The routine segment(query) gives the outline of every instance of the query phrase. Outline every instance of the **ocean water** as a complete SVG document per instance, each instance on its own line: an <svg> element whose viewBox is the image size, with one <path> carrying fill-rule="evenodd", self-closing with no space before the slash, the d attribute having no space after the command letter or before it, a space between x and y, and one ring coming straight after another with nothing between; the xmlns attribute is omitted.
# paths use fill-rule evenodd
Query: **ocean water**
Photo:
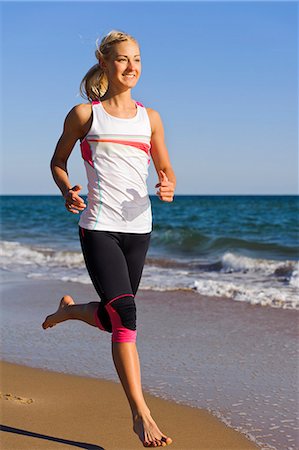
<svg viewBox="0 0 299 450"><path fill-rule="evenodd" d="M176 196L173 203L163 203L156 197L151 197L154 221L151 244L141 284L142 289L166 290L189 289L206 296L226 297L232 300L281 308L295 309L299 307L298 287L299 233L298 223L299 213L299 196ZM65 210L62 196L1 196L1 229L2 235L0 265L1 270L26 273L26 277L90 283L81 252L77 229L79 215L72 215Z"/></svg>

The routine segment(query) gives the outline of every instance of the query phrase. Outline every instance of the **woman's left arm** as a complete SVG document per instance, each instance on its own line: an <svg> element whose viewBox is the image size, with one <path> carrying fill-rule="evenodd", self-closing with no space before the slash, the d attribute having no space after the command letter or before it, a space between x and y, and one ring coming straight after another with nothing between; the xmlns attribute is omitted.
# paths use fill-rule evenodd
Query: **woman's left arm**
<svg viewBox="0 0 299 450"><path fill-rule="evenodd" d="M164 137L164 128L159 114L157 111L147 108L152 130L151 141L151 154L159 179L159 183L154 187L158 188L157 194L161 201L172 202L173 200L176 183L176 179L170 160Z"/></svg>

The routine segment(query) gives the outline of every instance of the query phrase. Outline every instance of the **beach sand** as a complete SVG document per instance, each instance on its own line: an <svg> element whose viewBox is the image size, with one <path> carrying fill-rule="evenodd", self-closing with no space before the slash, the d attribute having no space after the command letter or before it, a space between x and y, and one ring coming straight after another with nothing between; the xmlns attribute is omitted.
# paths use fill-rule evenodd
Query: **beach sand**
<svg viewBox="0 0 299 450"><path fill-rule="evenodd" d="M131 414L121 385L114 382L58 373L2 362L1 367L1 413L2 419L1 450L18 450L67 449L80 448L94 450L131 450L143 448L137 436L132 430ZM229 428L206 411L170 402L145 394L146 399L155 419L163 431L173 439L173 444L167 448L186 450L184 449L205 450L211 449L218 450L246 450L257 448L253 443L247 440L245 436Z"/></svg>

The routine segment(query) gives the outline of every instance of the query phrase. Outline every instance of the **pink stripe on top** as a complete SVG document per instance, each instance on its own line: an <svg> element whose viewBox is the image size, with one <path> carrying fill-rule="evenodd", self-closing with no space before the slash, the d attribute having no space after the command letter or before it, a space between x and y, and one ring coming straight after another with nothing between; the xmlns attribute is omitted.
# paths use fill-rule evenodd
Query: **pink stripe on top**
<svg viewBox="0 0 299 450"><path fill-rule="evenodd" d="M151 147L150 145L145 143L139 142L122 140L112 139L88 139L89 142L108 142L115 143L132 146L139 149L144 151L148 154Z"/></svg>

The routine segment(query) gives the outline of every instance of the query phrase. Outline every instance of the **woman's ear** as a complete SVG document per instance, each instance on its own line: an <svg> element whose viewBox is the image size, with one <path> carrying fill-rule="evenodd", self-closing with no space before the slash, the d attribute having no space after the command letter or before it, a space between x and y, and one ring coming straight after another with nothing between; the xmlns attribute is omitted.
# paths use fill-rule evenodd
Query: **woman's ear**
<svg viewBox="0 0 299 450"><path fill-rule="evenodd" d="M100 58L98 61L99 64L102 70L105 71L107 67L105 62L104 59Z"/></svg>

